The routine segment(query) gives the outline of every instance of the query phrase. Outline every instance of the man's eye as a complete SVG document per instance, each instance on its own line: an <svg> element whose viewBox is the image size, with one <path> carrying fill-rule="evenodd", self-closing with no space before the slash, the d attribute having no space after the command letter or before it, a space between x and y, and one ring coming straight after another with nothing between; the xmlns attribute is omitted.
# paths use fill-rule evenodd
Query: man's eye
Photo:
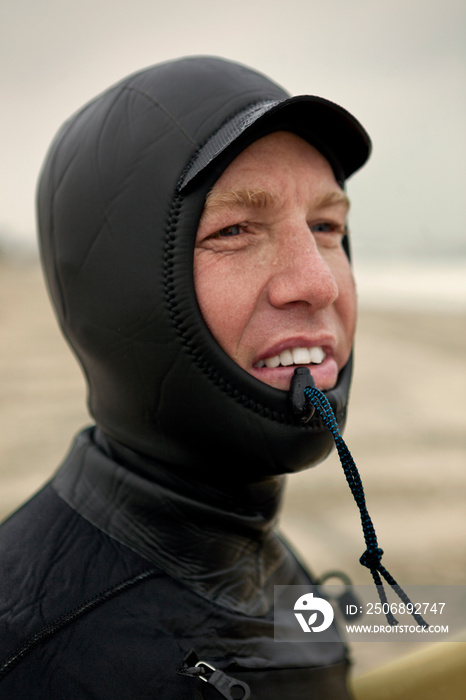
<svg viewBox="0 0 466 700"><path fill-rule="evenodd" d="M317 233L331 233L338 232L338 227L334 224L327 222L319 222L311 226L311 231Z"/></svg>
<svg viewBox="0 0 466 700"><path fill-rule="evenodd" d="M242 226L238 224L237 224L226 227L220 230L216 233L216 236L221 237L233 237L239 235L242 231Z"/></svg>

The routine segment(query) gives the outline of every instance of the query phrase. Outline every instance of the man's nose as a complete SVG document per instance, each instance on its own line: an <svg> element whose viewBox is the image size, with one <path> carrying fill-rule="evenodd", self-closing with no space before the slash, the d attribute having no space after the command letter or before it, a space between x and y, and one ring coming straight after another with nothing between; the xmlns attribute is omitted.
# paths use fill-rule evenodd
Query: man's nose
<svg viewBox="0 0 466 700"><path fill-rule="evenodd" d="M338 284L333 271L323 256L317 245L315 238L306 224L295 228L286 235L280 238L268 285L268 298L270 303L277 308L281 308L291 304L306 303L315 310L322 309L329 306L337 299L339 292Z"/></svg>

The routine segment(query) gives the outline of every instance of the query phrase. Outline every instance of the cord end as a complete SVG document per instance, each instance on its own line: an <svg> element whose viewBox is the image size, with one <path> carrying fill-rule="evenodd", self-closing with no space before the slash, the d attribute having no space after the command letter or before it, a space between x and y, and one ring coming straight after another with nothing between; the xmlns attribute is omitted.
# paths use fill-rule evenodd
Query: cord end
<svg viewBox="0 0 466 700"><path fill-rule="evenodd" d="M295 369L290 385L289 396L292 406L294 414L301 417L302 422L306 423L311 419L315 412L315 408L305 395L304 390L308 387L315 387L315 383L308 367L301 366Z"/></svg>

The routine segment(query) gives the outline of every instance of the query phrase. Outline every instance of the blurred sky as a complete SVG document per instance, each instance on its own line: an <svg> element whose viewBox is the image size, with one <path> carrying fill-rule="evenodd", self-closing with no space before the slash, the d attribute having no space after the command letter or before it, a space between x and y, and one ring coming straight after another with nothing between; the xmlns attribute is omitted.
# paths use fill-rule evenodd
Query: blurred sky
<svg viewBox="0 0 466 700"><path fill-rule="evenodd" d="M375 151L369 165L349 182L348 190L353 203L351 226L357 255L382 259L401 254L407 259L466 259L466 128L466 3L462 0L328 0L317 2L310 0L238 0L229 3L215 0L0 0L0 83L2 104L0 114L0 232L19 241L34 241L34 204L36 181L47 147L61 123L85 102L127 74L145 66L182 55L214 54L243 62L267 74L292 92L318 94L340 103L359 118L372 136Z"/></svg>

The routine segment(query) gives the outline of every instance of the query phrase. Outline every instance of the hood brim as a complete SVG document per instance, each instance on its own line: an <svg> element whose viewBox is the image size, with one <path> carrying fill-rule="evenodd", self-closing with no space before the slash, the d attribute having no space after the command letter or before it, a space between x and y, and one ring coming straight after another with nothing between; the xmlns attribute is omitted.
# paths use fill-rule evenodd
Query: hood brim
<svg viewBox="0 0 466 700"><path fill-rule="evenodd" d="M346 110L333 102L317 96L301 95L281 101L267 100L252 104L231 117L200 147L181 177L178 187L180 193L189 188L207 169L214 168L217 161L222 160L222 171L225 166L225 157L230 162L244 149L259 138L275 131L287 130L297 134L317 148L331 164L337 180L342 183L366 163L371 152L371 140L362 125Z"/></svg>

